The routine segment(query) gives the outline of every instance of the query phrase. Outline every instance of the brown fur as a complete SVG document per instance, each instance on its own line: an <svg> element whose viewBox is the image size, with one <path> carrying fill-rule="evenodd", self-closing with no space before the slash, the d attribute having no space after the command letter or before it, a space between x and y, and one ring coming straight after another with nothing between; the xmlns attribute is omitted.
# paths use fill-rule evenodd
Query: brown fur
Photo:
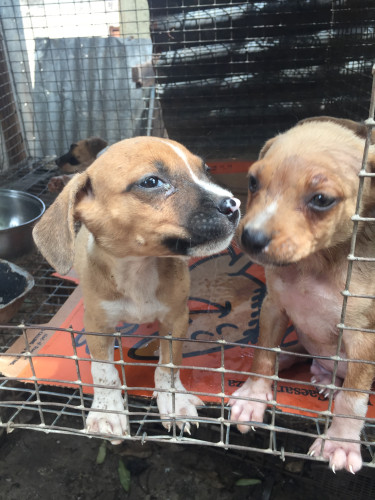
<svg viewBox="0 0 375 500"><path fill-rule="evenodd" d="M33 235L37 245L51 265L60 273L66 274L73 265L79 276L85 304L84 324L86 332L112 333L120 320L135 323L159 320L159 332L161 336L185 337L188 325L188 313L189 275L186 256L208 254L224 249L229 243L239 219L238 200L233 199L231 193L213 184L206 176L204 163L182 146L172 141L149 137L139 137L122 141L112 146L82 173L74 176L34 228ZM95 388L93 408L88 417L90 431L121 435L127 432L127 418L123 413L123 403L120 397L120 383L117 373L108 363L92 363L94 384L115 386L113 391ZM154 374L160 414L167 418L172 412L172 398L166 392L171 383L181 393L175 395L175 414L191 417L197 416L195 407L202 402L196 397L184 394L178 373L182 358L182 342L174 342L171 350L168 342L161 340L161 364L174 364L174 369L159 366ZM93 360L106 361L113 359L113 337L88 335L87 340ZM158 178L158 188L152 189L142 186L143 180ZM76 238L75 234L75 220L83 224ZM189 242L185 252L179 245L182 241ZM99 410L118 411L103 414Z"/></svg>
<svg viewBox="0 0 375 500"><path fill-rule="evenodd" d="M82 172L94 162L99 152L109 145L105 140L98 137L91 137L79 141L71 145L69 151L56 160L56 163L64 173L75 173ZM72 157L78 164L73 166L69 161Z"/></svg>
<svg viewBox="0 0 375 500"><path fill-rule="evenodd" d="M102 150L108 146L108 143L104 140L98 137L92 137L85 139L71 145L69 151L54 161L64 174L64 175L55 176L51 178L48 184L48 191L57 193L61 192L64 187L71 179L74 174L82 172L94 162L97 156Z"/></svg>
<svg viewBox="0 0 375 500"><path fill-rule="evenodd" d="M268 292L261 309L259 346L274 347L279 345L289 320L294 322L308 351L312 354L324 356L336 356L338 332L336 326L340 321L342 299L340 292L344 289L353 227L351 217L355 212L359 181L358 174L361 167L367 130L354 122L326 117L305 120L290 130L268 141L261 151L259 158L249 169L253 192L249 192L246 213L241 223L242 245L253 260L265 265ZM333 417L327 436L338 440L324 442L323 456L328 459L333 470L343 468L355 473L361 466L360 448L358 442L369 395L355 391L370 390L375 373L374 364L348 362L347 370L341 361L338 365L338 375L343 378L343 387L354 391L338 391L335 402L335 412L354 418ZM264 350L256 350L252 367L253 376L234 394L232 418L239 422L239 429L245 433L249 427L241 423L247 420L262 421L266 404L240 400L251 397L267 400L273 399L270 379L264 379L258 375L274 376L276 353ZM340 355L344 358L375 362L375 335L361 331L344 330ZM372 301L364 298L349 298L344 323L362 329L375 328L375 315ZM356 262L353 266L350 289L353 294L375 295L375 266L368 262ZM358 256L375 257L375 230L373 225L360 223L355 252ZM365 178L361 210L361 216L373 216L375 203L374 183ZM313 209L311 199L322 194L336 201L326 210ZM332 382L332 376L317 374L311 379L321 387ZM375 171L375 150L370 146L368 170ZM310 450L311 454L320 454L322 441L318 438ZM358 443L344 443L340 438L352 439ZM317 323L315 332L312 320Z"/></svg>

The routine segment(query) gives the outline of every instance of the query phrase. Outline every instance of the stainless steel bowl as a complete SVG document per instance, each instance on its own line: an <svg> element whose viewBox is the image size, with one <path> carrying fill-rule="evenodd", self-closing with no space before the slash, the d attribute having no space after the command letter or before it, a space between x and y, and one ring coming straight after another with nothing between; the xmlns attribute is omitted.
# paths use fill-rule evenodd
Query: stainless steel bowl
<svg viewBox="0 0 375 500"><path fill-rule="evenodd" d="M0 257L6 259L13 259L31 251L34 247L32 235L32 228L45 211L45 206L42 200L33 195L20 191L4 189L0 189Z"/></svg>

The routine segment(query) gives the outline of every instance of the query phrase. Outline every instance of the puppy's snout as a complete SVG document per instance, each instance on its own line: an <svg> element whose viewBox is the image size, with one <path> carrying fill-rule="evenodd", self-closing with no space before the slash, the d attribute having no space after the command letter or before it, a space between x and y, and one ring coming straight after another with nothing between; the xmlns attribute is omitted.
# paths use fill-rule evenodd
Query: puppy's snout
<svg viewBox="0 0 375 500"><path fill-rule="evenodd" d="M58 167L62 167L65 163L69 163L70 158L71 160L71 156L68 152L60 157L55 159L55 163Z"/></svg>
<svg viewBox="0 0 375 500"><path fill-rule="evenodd" d="M219 203L218 206L218 210L225 215L229 215L239 210L240 206L241 203L239 199L235 198L222 198Z"/></svg>
<svg viewBox="0 0 375 500"><path fill-rule="evenodd" d="M256 254L262 252L272 239L268 235L263 232L259 230L244 229L242 233L241 240L242 247L248 252L252 254Z"/></svg>

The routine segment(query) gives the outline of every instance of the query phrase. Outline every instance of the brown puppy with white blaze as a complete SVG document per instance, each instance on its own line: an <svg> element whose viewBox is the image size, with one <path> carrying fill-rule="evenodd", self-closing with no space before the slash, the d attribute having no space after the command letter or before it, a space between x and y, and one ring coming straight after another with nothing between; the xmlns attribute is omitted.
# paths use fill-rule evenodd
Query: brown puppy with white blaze
<svg viewBox="0 0 375 500"><path fill-rule="evenodd" d="M159 332L161 336L185 337L189 319L187 302L189 291L188 257L208 255L224 250L230 243L240 218L239 201L229 192L209 180L205 163L177 142L153 137L138 137L125 140L111 146L89 167L70 181L35 227L33 233L36 244L50 264L61 274L66 274L73 265L79 276L85 304L84 323L86 332L113 333L118 322L143 323L159 320ZM95 387L92 408L87 419L87 426L90 431L122 436L128 432L128 420L124 407L117 370L109 361L113 361L114 340L112 336L86 335L92 361L93 382L103 387ZM172 416L173 408L171 389L175 390L175 416L197 417L196 405L202 404L199 398L184 393L178 368L182 360L182 345L180 341L173 342L172 360L168 341L160 341L160 363L155 372L155 390L160 413L165 420ZM74 220L79 220L83 225L75 239ZM113 410L118 413L104 413L96 410ZM164 422L164 426L169 428L170 422ZM172 361L174 368L167 367Z"/></svg>
<svg viewBox="0 0 375 500"><path fill-rule="evenodd" d="M265 266L268 292L261 308L259 346L273 348L279 345L290 318L296 328L300 342L309 354L320 356L336 356L342 300L340 291L344 290L353 224L351 218L355 211L360 172L367 127L349 121L326 117L306 120L286 132L268 141L262 150L259 159L249 168L249 189L246 213L241 223L241 244L252 260ZM338 390L335 399L335 415L329 428L324 443L319 437L310 448L310 455L319 455L324 444L323 457L329 460L333 471L344 468L353 473L359 470L362 464L359 440L367 410L368 394L360 391L370 391L375 371L375 336L365 330L375 327L375 311L372 301L362 296L375 294L375 268L372 262L354 262L350 291L363 297L349 298L345 321L347 325L361 327L362 331L344 330L340 357L371 362L339 362L335 385L354 390ZM251 370L254 374L234 394L231 400L233 421L240 421L239 430L245 432L249 430L249 422L262 421L267 402L273 400L272 380L261 376L275 376L275 352L256 348ZM367 223L359 226L356 249L356 255L375 258L375 226ZM319 386L331 384L334 361L314 358L311 370L313 375L312 382ZM361 216L373 216L375 203L373 182L367 178L364 183ZM375 148L370 146L368 169L375 170Z"/></svg>

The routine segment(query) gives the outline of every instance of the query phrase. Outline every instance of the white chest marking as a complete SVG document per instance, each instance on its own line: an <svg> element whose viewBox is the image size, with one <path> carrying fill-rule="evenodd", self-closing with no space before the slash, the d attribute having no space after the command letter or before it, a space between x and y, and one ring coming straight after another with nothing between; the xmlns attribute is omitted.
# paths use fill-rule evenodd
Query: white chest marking
<svg viewBox="0 0 375 500"><path fill-rule="evenodd" d="M213 193L220 196L232 198L233 196L231 192L227 190L222 188L219 186L208 181L205 181L198 178L191 168L189 164L186 156L184 152L175 145L161 139L163 143L167 144L171 148L172 148L177 155L182 159L190 174L194 182L198 185L204 189Z"/></svg>
<svg viewBox="0 0 375 500"><path fill-rule="evenodd" d="M162 320L168 311L167 306L161 303L157 298L156 294L159 284L159 280L155 258L142 258L132 257L118 260L113 271L116 281L117 291L123 296L113 301L102 301L101 304L107 316L109 322L113 324L120 321L126 321L132 323L146 323L151 322L157 319Z"/></svg>

